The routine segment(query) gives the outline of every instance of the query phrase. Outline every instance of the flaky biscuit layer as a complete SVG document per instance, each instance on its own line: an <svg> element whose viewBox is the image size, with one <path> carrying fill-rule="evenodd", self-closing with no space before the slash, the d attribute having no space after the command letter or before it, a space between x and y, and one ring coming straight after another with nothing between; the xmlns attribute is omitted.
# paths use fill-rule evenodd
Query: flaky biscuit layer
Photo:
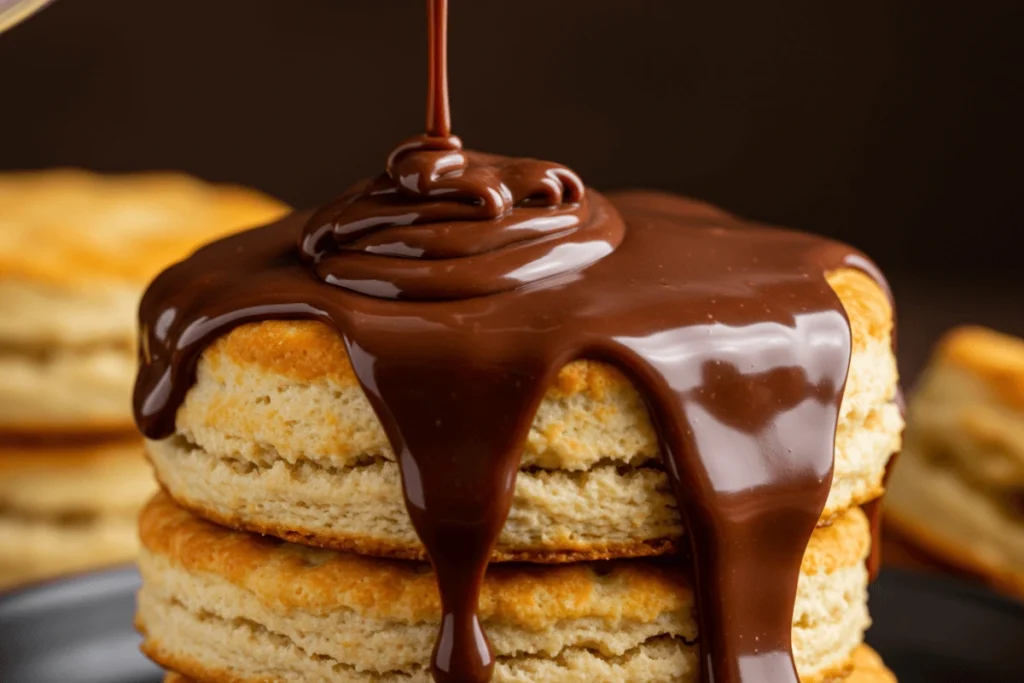
<svg viewBox="0 0 1024 683"><path fill-rule="evenodd" d="M145 651L166 666L202 677L200 671L182 664L190 661L253 678L262 670L282 671L282 680L322 680L349 672L365 676L423 675L441 615L435 582L428 565L376 559L308 548L222 528L195 518L161 494L148 506L141 519L143 589L140 594L138 622L146 637ZM551 567L511 565L493 566L484 584L479 613L498 655L512 664L570 659L596 651L601 660L631 659L650 650L663 651L677 671L691 656L697 633L691 590L666 563L636 560ZM866 518L857 509L814 535L802 568L794 620L794 647L798 666L809 678L846 670L867 625L865 556L870 542Z"/></svg>
<svg viewBox="0 0 1024 683"><path fill-rule="evenodd" d="M672 661L659 661L654 651L642 653L625 663L606 663L596 656L571 658L562 666L555 666L542 678L537 676L537 672L530 672L529 682L560 683L659 683L663 681L674 683L689 683L700 680L689 659L683 667L669 668L676 663ZM896 678L884 665L877 654L866 645L858 648L854 654L852 672L846 677L833 677L831 681L849 683L896 683ZM192 668L202 671L206 677L193 679L174 672L167 674L163 683L250 683L254 683L253 679L243 679L230 672L212 672L201 663L191 663ZM346 682L360 679L338 677L332 680ZM511 680L523 681L511 673ZM268 678L261 678L259 683L264 683Z"/></svg>
<svg viewBox="0 0 1024 683"><path fill-rule="evenodd" d="M160 481L179 503L205 517L225 525L313 545L383 556L422 559L424 553L406 513L397 463L381 458L344 468L326 468L314 462L287 463L279 459L257 464L240 457L215 457L179 438L146 444ZM517 478L512 507L499 540L494 559L557 562L657 555L677 549L685 532L665 472L653 463L641 467L609 463L580 471L523 469ZM882 472L890 453L898 447L901 424L898 407L889 404L859 429L848 429L839 460L855 467L837 470L823 524L847 507L873 498L880 492Z"/></svg>
<svg viewBox="0 0 1024 683"><path fill-rule="evenodd" d="M76 518L23 517L0 511L0 591L29 583L87 570L134 561L138 546L136 514L116 513Z"/></svg>
<svg viewBox="0 0 1024 683"><path fill-rule="evenodd" d="M135 431L131 415L130 396L138 361L132 345L100 344L81 348L58 348L39 354L0 349L0 435L126 435Z"/></svg>
<svg viewBox="0 0 1024 683"><path fill-rule="evenodd" d="M0 446L0 589L72 572L133 560L138 547L136 518L140 509L156 488L138 438L118 442L55 446Z"/></svg>
<svg viewBox="0 0 1024 683"><path fill-rule="evenodd" d="M0 511L24 517L58 517L113 514L136 515L157 489L144 457L141 440L136 436L118 440L78 443L0 444Z"/></svg>

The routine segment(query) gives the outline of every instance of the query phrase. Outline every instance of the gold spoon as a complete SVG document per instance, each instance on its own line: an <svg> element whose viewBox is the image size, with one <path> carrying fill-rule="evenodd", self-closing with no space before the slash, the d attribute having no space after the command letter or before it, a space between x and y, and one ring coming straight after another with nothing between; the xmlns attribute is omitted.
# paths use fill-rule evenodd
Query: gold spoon
<svg viewBox="0 0 1024 683"><path fill-rule="evenodd" d="M44 7L52 0L0 0L0 33L12 27Z"/></svg>

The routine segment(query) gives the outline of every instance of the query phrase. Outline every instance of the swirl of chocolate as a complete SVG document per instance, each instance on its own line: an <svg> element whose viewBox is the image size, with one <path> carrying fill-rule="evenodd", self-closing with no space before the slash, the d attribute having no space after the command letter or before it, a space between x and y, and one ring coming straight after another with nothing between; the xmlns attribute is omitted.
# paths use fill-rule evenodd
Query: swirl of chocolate
<svg viewBox="0 0 1024 683"><path fill-rule="evenodd" d="M588 190L573 171L554 163L464 151L459 137L422 135L401 142L389 156L386 174L359 184L312 216L300 237L299 250L322 281L377 298L428 300L464 299L505 291L586 267L612 252L622 241L626 226L615 208L601 194Z"/></svg>

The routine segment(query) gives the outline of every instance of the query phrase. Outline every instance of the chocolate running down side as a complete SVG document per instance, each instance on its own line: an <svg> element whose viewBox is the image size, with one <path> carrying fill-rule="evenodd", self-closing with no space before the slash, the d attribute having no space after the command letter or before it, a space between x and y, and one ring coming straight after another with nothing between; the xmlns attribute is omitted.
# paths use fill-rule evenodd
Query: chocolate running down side
<svg viewBox="0 0 1024 683"><path fill-rule="evenodd" d="M305 213L213 243L157 277L143 299L140 314L141 366L135 393L135 415L142 431L154 440L172 435L176 411L193 382L199 355L213 340L239 325L271 319L313 319L331 325L344 340L352 365L398 457L408 512L436 570L444 617L434 652L433 673L441 683L489 681L494 659L475 613L481 580L509 509L523 445L539 401L561 367L580 356L615 364L633 379L648 404L691 541L706 683L797 683L791 652L791 619L801 559L829 492L837 417L851 352L850 324L824 273L840 267L860 267L885 285L866 257L843 245L799 232L759 227L697 202L657 193L633 192L603 197L559 165L466 152L448 130L444 69L445 2L430 0L433 58L429 134L398 145L381 177L361 184L318 213Z"/></svg>

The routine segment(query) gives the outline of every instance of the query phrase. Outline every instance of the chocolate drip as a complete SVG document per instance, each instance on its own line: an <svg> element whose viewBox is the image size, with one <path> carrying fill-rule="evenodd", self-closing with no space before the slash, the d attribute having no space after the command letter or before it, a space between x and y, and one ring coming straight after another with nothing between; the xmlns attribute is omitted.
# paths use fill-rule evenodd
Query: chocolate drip
<svg viewBox="0 0 1024 683"><path fill-rule="evenodd" d="M402 144L391 155L386 173L315 214L303 213L211 244L156 278L140 305L141 365L135 392L136 420L148 438L168 437L203 348L238 325L271 319L316 319L334 328L346 344L353 368L399 460L406 506L436 572L444 615L432 662L434 678L443 683L488 681L495 661L476 613L482 578L510 507L521 453L537 406L561 367L579 357L614 363L631 377L648 404L688 533L694 562L705 683L798 683L790 643L793 606L803 553L829 493L836 423L851 352L850 323L824 272L841 266L875 271L864 256L843 245L797 232L755 226L700 203L658 193L630 192L603 198L560 165L464 152L450 132L444 70L445 1L430 0L432 58L428 134Z"/></svg>
<svg viewBox="0 0 1024 683"><path fill-rule="evenodd" d="M428 136L443 139L451 136L451 123L447 60L447 25L448 5L446 0L428 0L427 6L428 16L428 60L427 131Z"/></svg>

